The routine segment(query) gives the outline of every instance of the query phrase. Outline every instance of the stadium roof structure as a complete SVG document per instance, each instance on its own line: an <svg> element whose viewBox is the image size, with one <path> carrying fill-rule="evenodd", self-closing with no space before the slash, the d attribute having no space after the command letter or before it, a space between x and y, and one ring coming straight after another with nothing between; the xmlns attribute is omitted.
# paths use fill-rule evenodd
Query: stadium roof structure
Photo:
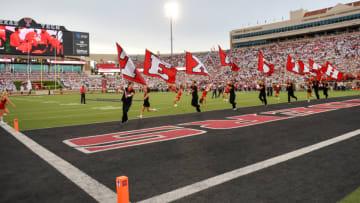
<svg viewBox="0 0 360 203"><path fill-rule="evenodd" d="M254 26L230 31L230 45L231 49L236 48L273 43L295 38L306 38L315 35L325 35L329 32L335 32L350 29L357 31L360 31L360 1L345 4L340 3L332 7L312 11L308 11L304 9L294 10L296 11L290 11L290 19L284 21L268 24Z"/></svg>

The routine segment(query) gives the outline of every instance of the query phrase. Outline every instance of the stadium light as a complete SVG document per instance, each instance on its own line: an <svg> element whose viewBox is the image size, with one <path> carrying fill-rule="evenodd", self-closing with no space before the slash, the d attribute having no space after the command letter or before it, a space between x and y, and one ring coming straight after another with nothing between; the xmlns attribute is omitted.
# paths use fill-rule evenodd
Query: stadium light
<svg viewBox="0 0 360 203"><path fill-rule="evenodd" d="M166 4L165 7L166 16L170 18L175 19L178 15L178 4L175 2L170 2Z"/></svg>
<svg viewBox="0 0 360 203"><path fill-rule="evenodd" d="M178 4L175 2L170 2L165 5L165 10L166 16L170 18L170 32L171 48L171 59L172 61L173 53L173 33L172 29L173 19L175 19L178 15Z"/></svg>

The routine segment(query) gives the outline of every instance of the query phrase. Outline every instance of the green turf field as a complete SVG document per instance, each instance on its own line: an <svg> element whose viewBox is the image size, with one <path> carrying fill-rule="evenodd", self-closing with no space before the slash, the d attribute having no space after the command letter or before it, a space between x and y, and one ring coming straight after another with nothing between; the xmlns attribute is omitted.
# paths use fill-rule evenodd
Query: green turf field
<svg viewBox="0 0 360 203"><path fill-rule="evenodd" d="M359 203L360 201L360 186L359 188L343 199L338 203Z"/></svg>
<svg viewBox="0 0 360 203"><path fill-rule="evenodd" d="M72 125L121 120L122 114L122 102L98 101L89 101L92 99L121 99L121 94L109 93L107 94L86 94L87 101L86 105L80 105L80 94L76 95L54 95L32 96L14 96L9 98L18 106L15 110L11 105L8 105L10 114L3 120L12 126L15 118L19 119L19 126L20 130L24 130ZM183 95L178 103L179 105L176 109L173 105L173 99L177 94L172 92L164 93L156 93L154 92L150 94L150 100L151 108L156 108L159 112L145 112L143 117L158 116L196 112L195 108L190 105L191 101L191 96ZM258 92L237 92L236 101L239 107L262 105L258 98ZM207 95L208 104L208 108L202 107L202 111L206 111L231 108L231 104L222 100L223 98L211 99L212 91ZM139 116L143 102L142 99L142 93L136 93L134 100L129 112L129 119L134 119ZM359 95L360 91L330 91L328 96L333 97L355 95ZM306 92L295 92L295 95L301 100L306 100ZM280 102L287 102L287 92L280 92ZM270 96L267 103L272 104L279 102ZM319 96L323 97L322 92ZM202 95L199 92L199 97Z"/></svg>

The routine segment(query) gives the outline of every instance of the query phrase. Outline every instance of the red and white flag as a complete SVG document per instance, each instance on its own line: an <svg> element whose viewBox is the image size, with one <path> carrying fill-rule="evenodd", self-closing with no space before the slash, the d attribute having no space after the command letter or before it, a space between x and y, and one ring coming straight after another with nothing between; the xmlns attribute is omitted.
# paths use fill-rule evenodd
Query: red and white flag
<svg viewBox="0 0 360 203"><path fill-rule="evenodd" d="M222 50L220 46L218 46L219 50L219 53L221 61L221 65L224 66L231 66L233 71L238 71L239 69L239 67L234 63L232 61L229 56L227 56L223 50Z"/></svg>
<svg viewBox="0 0 360 203"><path fill-rule="evenodd" d="M117 48L118 52L118 58L120 66L121 71L122 69L122 74L125 79L135 82L145 85L147 85L146 82L139 72L136 68L132 60L128 56L126 53L118 43L116 43Z"/></svg>
<svg viewBox="0 0 360 203"><path fill-rule="evenodd" d="M262 52L260 52L259 55L258 70L269 76L271 76L274 71L274 65L271 64L265 60L264 60Z"/></svg>
<svg viewBox="0 0 360 203"><path fill-rule="evenodd" d="M299 68L303 70L302 73L304 75L309 75L310 73L310 69L309 64L306 64L299 60L298 62L301 68Z"/></svg>
<svg viewBox="0 0 360 203"><path fill-rule="evenodd" d="M306 74L310 74L310 72L309 65L308 65L304 63L300 60L299 60L295 62L293 61L291 56L289 54L288 56L286 68L287 70L296 74L304 75Z"/></svg>
<svg viewBox="0 0 360 203"><path fill-rule="evenodd" d="M310 71L316 73L320 73L322 68L322 66L314 62L313 60L309 59L309 61Z"/></svg>
<svg viewBox="0 0 360 203"><path fill-rule="evenodd" d="M327 76L338 81L341 81L343 77L343 73L337 70L331 63L327 61L326 66L324 67L322 67L322 72Z"/></svg>
<svg viewBox="0 0 360 203"><path fill-rule="evenodd" d="M211 78L207 69L203 63L196 57L191 54L192 53L186 52L186 73L188 74L203 75L207 76Z"/></svg>
<svg viewBox="0 0 360 203"><path fill-rule="evenodd" d="M161 78L167 82L173 84L174 84L176 79L177 69L173 66L168 63L165 62L160 60L158 56L147 50L146 51L145 56L144 67L144 71L143 73L151 77L157 77Z"/></svg>

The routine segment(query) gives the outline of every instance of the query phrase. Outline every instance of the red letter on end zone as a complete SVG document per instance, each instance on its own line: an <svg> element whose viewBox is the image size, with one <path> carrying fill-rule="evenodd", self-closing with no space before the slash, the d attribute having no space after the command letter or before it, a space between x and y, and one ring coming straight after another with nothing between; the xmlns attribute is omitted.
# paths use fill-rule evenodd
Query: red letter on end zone
<svg viewBox="0 0 360 203"><path fill-rule="evenodd" d="M235 120L207 120L203 121L195 122L180 124L181 125L198 125L203 128L214 129L227 129L238 128L248 126L275 121L279 120L288 119L288 117L265 116L253 114L248 114L250 115L244 115L240 116L230 117L230 119L237 119Z"/></svg>
<svg viewBox="0 0 360 203"><path fill-rule="evenodd" d="M274 115L278 113L283 115L290 116L294 116L292 117L299 116L305 116L314 114L324 112L331 111L335 109L316 109L310 108L298 107L300 108L295 108L279 110L275 111L265 112L262 114L270 114Z"/></svg>
<svg viewBox="0 0 360 203"><path fill-rule="evenodd" d="M309 107L316 108L331 108L336 109L347 108L356 106L360 106L360 103L352 103L336 102L331 102L333 103L328 103L316 105L311 106Z"/></svg>

